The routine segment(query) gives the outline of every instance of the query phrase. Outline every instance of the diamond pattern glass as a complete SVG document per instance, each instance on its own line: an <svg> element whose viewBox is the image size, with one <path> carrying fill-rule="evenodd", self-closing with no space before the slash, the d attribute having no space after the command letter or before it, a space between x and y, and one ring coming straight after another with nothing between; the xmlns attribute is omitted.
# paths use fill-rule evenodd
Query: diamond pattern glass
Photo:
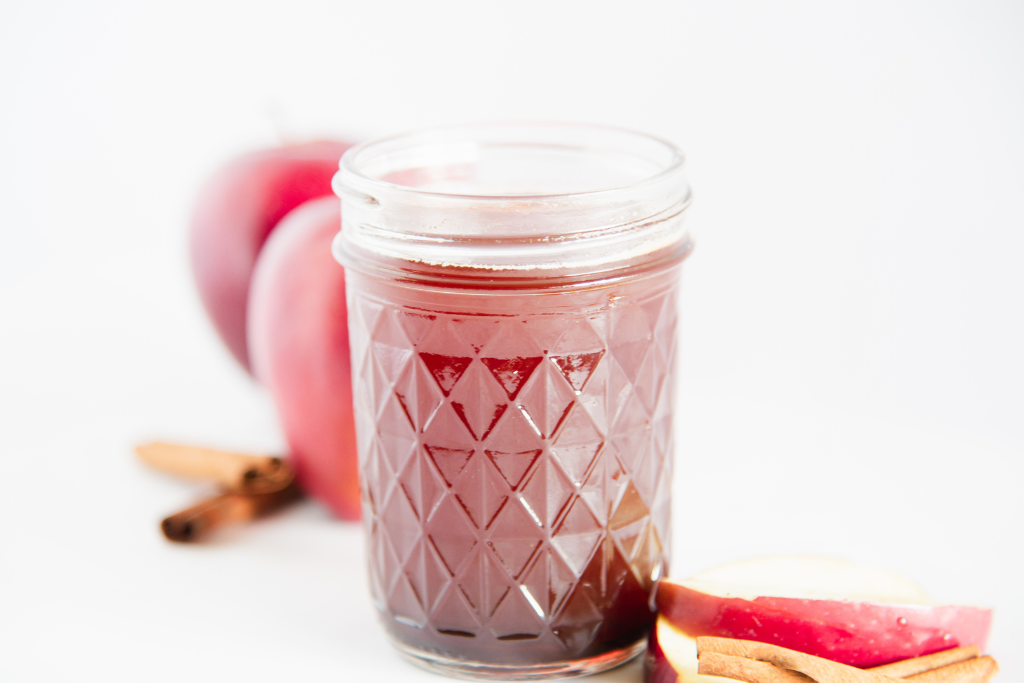
<svg viewBox="0 0 1024 683"><path fill-rule="evenodd" d="M668 557L676 305L674 284L555 315L519 306L497 313L462 314L387 300L368 289L350 287L350 318L363 500L373 597L393 637L409 646L442 655L499 664L571 661L630 645L643 636L653 619L649 605L652 584L665 573Z"/></svg>

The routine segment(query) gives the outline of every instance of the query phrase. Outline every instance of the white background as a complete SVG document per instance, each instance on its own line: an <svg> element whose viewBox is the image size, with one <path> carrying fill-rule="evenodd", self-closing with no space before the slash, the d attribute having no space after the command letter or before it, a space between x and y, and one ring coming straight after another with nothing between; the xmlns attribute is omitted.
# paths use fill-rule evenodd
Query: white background
<svg viewBox="0 0 1024 683"><path fill-rule="evenodd" d="M674 576L684 576L728 560L779 552L836 555L906 573L941 601L980 603L997 609L990 649L1004 666L1003 681L1024 680L1024 494L1024 5L1007 0L808 2L280 2L97 2L3 3L0 18L0 680L236 680L433 681L390 651L365 595L360 527L332 521L315 503L193 547L171 546L157 532L159 518L205 491L152 474L133 461L130 445L153 436L238 449L283 450L270 399L235 366L203 316L187 268L185 236L191 202L204 177L220 162L246 149L324 134L360 139L438 123L517 119L577 120L626 126L665 136L685 148L696 197L690 221L698 246L686 268ZM606 680L639 681L636 666L604 676Z"/></svg>

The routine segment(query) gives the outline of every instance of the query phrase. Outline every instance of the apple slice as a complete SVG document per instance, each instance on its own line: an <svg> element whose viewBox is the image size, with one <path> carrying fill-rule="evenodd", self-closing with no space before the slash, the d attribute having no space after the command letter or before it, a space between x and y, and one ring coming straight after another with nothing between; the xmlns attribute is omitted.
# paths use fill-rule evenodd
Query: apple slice
<svg viewBox="0 0 1024 683"><path fill-rule="evenodd" d="M704 635L737 638L774 644L864 669L957 646L976 645L984 649L991 620L991 610L968 606L933 606L918 586L896 575L838 560L779 556L724 565L682 582L663 580L659 585L656 600L660 615L652 635L648 667L650 683L671 683L668 665L684 683L722 679L697 675L696 638Z"/></svg>
<svg viewBox="0 0 1024 683"><path fill-rule="evenodd" d="M697 674L696 641L689 638L662 616L659 616L650 633L644 659L644 683L669 683L699 681L719 681L719 677L701 676ZM665 647L673 654L671 661L666 653Z"/></svg>

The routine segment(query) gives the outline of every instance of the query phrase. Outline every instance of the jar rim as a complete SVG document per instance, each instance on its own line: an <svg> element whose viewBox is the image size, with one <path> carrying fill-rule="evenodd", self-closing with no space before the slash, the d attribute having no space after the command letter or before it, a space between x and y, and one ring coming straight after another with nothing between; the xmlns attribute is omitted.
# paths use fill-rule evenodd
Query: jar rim
<svg viewBox="0 0 1024 683"><path fill-rule="evenodd" d="M683 172L686 157L679 147L664 138L626 128L599 124L544 121L505 122L457 124L422 128L368 141L354 146L344 153L339 162L339 172L334 179L334 190L339 195L350 194L358 187L363 200L375 189L388 193L395 192L437 201L480 204L530 201L532 205L578 200L599 202L604 198L611 198L619 194L641 190ZM485 138L488 132L508 135L516 131L532 132L550 136L552 140L563 140L574 134L616 136L623 140L657 149L666 157L659 170L627 183L575 191L524 193L449 192L423 188L382 179L366 172L366 164L373 161L373 156L392 154L417 141L431 144L464 145L468 153L470 145L488 144ZM565 147L580 151L580 146Z"/></svg>
<svg viewBox="0 0 1024 683"><path fill-rule="evenodd" d="M692 246L682 218L692 198L680 149L663 139L621 128L588 124L525 122L444 126L389 137L352 148L342 158L332 185L342 201L342 229L334 242L334 255L344 265L397 277L412 273L425 280L436 274L444 279L561 281L603 278L684 258Z"/></svg>

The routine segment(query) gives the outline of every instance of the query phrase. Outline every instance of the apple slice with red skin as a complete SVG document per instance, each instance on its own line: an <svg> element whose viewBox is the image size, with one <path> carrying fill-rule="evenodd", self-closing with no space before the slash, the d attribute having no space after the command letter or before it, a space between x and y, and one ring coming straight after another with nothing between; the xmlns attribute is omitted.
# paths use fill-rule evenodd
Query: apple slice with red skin
<svg viewBox="0 0 1024 683"><path fill-rule="evenodd" d="M340 200L334 196L311 200L290 213L276 228L261 253L254 272L249 301L249 344L256 378L268 388L273 397L285 433L298 480L303 489L325 503L338 518L357 519L360 513L357 456L353 413L344 269L332 256L331 243L341 229Z"/></svg>
<svg viewBox="0 0 1024 683"><path fill-rule="evenodd" d="M659 634L660 629L671 629L678 632L664 617L658 617L649 635L647 648L644 657L644 683L676 683L680 678L680 672L668 658L660 643ZM692 676L696 678L696 667L692 671ZM683 634L679 633L680 637L685 638ZM680 669L684 668L680 664Z"/></svg>
<svg viewBox="0 0 1024 683"><path fill-rule="evenodd" d="M218 333L232 354L247 371L251 371L246 339L247 300L254 266L265 241L284 216L307 200L332 194L331 181L338 168L340 158L350 144L324 140L258 151L237 158L215 172L202 188L193 211L189 242L191 265L202 302Z"/></svg>
<svg viewBox="0 0 1024 683"><path fill-rule="evenodd" d="M696 638L702 636L737 638L774 644L865 669L958 646L976 645L984 649L991 620L991 610L968 606L931 606L917 587L902 578L841 561L810 558L767 558L728 565L682 582L661 581L656 599L660 615L651 637L652 646L648 666L652 682L672 683L670 668L684 682L719 679L696 676Z"/></svg>

